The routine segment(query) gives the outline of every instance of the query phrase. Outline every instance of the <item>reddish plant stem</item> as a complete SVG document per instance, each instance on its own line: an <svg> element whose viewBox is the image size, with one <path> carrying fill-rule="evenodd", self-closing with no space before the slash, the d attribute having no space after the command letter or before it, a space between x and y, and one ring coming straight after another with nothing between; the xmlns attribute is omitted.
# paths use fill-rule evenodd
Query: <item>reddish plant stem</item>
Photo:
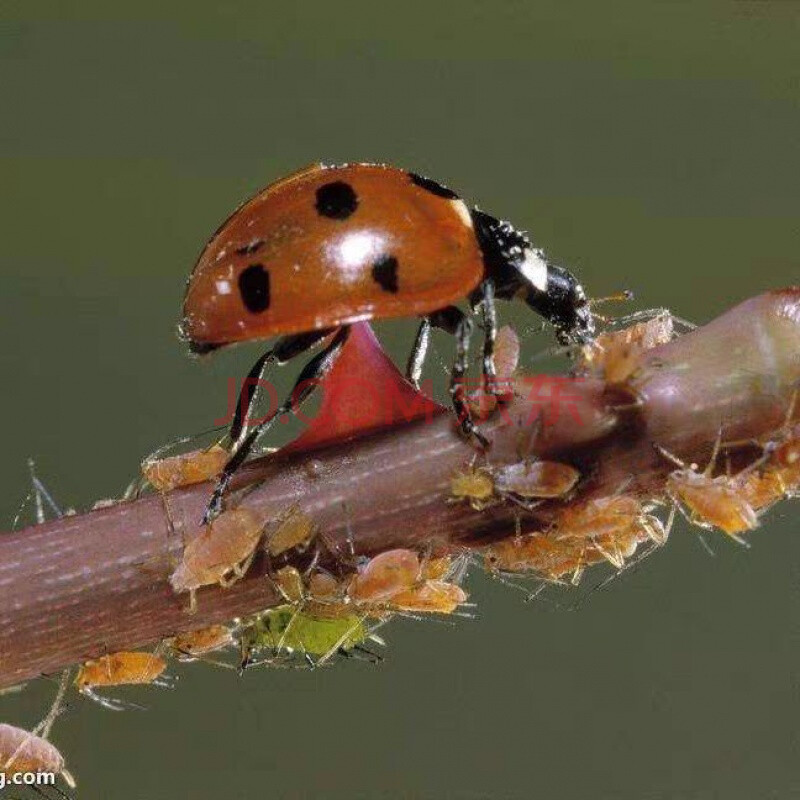
<svg viewBox="0 0 800 800"><path fill-rule="evenodd" d="M562 378L521 381L517 399L483 428L494 441L487 460L493 464L518 461L523 440L537 429L531 452L575 465L584 476L572 502L622 491L644 498L662 498L665 479L672 467L653 447L655 442L689 461L705 462L721 429L726 442L759 438L779 429L800 376L800 288L753 297L698 331L649 352L627 387L610 387L599 381ZM173 594L166 579L181 555L183 536L195 532L211 487L200 485L58 520L0 536L0 688L109 652L152 645L166 636L257 612L279 602L261 558L256 561L244 580L228 589L210 587L199 592L197 614L186 614L187 599ZM476 450L458 436L450 414L438 414L429 422L417 422L308 453L294 453L253 462L236 478L235 489L252 488L241 501L270 519L295 502L315 519L329 561L351 562L350 550L361 556L394 547L471 546L512 534L517 507L504 503L480 512L448 501L449 478L473 459ZM544 526L559 500L538 507L526 527ZM543 404L558 416L535 424ZM546 401L556 391L561 399Z"/></svg>

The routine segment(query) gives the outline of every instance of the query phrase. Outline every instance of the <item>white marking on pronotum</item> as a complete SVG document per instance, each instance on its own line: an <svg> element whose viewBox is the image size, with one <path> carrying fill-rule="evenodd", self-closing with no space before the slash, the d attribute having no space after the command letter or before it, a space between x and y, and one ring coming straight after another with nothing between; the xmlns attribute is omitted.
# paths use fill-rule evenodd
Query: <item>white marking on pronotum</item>
<svg viewBox="0 0 800 800"><path fill-rule="evenodd" d="M473 219L468 207L463 200L457 198L450 201L454 209L466 227L471 229L473 226Z"/></svg>
<svg viewBox="0 0 800 800"><path fill-rule="evenodd" d="M519 268L527 280L536 288L545 293L547 288L548 267L542 251L534 248L526 248L524 251L524 259Z"/></svg>

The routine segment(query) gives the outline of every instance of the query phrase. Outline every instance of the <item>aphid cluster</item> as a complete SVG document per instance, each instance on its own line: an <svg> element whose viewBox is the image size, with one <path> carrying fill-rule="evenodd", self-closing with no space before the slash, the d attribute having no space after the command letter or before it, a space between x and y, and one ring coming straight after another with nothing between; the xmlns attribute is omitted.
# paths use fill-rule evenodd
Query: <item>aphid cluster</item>
<svg viewBox="0 0 800 800"><path fill-rule="evenodd" d="M621 571L642 544L662 545L666 540L676 512L681 511L694 526L716 528L734 538L757 527L763 512L785 497L797 495L800 490L800 426L794 422L798 403L795 395L790 402L784 426L778 433L751 444L761 450L761 456L733 471L727 454L741 443L725 444L721 434L705 469L686 464L653 441L653 446L674 468L666 473L663 493L642 499L624 485L615 496L575 500L572 491L583 477L570 465L527 457L513 464L469 466L452 475L449 500L467 502L476 512L510 499L529 512L547 500L549 512L544 523L533 523L523 515L519 517L517 533L483 548L484 563L490 571L532 574L547 582L578 582L587 566L604 561ZM600 333L594 341L582 347L575 371L624 386L638 374L644 353L675 338L675 318L666 311L645 316L637 315L629 327ZM657 507L672 506L665 521L655 514Z"/></svg>
<svg viewBox="0 0 800 800"><path fill-rule="evenodd" d="M666 541L667 533L659 519L634 498L622 495L584 501L562 508L555 514L549 528L524 534L520 531L514 536L490 545L484 552L485 564L490 571L530 573L546 581L578 583L587 567L605 560L617 570L621 570L640 544L649 541L659 545Z"/></svg>
<svg viewBox="0 0 800 800"><path fill-rule="evenodd" d="M687 466L665 451L661 452L678 466L668 477L667 490L679 510L683 512L693 524L707 528L718 528L735 539L759 526L762 514L780 500L797 495L800 490L800 426L792 423L797 405L797 393L794 394L784 426L777 436L769 437L758 443L763 455L737 473L717 472L721 443L718 441L708 465L701 473L694 464Z"/></svg>
<svg viewBox="0 0 800 800"><path fill-rule="evenodd" d="M300 654L306 663L318 665L326 662L334 655L360 654L375 657L365 646L370 640L382 643L373 631L397 613L427 613L450 614L466 601L467 595L454 580L460 580L458 565L449 557L421 558L412 550L394 549L364 560L354 572L347 572L338 578L326 571L314 569L304 576L293 566L283 566L271 577L286 603L252 618L244 625L241 635L243 667L253 663L253 653L267 649L268 654L264 661L271 663L285 655Z"/></svg>

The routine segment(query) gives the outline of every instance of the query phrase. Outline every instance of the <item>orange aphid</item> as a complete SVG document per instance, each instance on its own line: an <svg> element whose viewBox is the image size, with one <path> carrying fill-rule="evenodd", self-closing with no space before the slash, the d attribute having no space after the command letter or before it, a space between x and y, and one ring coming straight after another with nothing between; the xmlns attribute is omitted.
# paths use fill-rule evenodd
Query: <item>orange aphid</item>
<svg viewBox="0 0 800 800"><path fill-rule="evenodd" d="M635 552L639 539L633 530L625 530L613 535L606 534L588 539L554 539L542 533L536 533L524 536L512 537L495 543L486 548L484 555L487 567L493 571L498 570L512 572L533 572L546 580L559 581L567 574L571 574L573 582L577 582L586 566L606 560L618 569L624 565L625 560Z"/></svg>
<svg viewBox="0 0 800 800"><path fill-rule="evenodd" d="M230 457L228 451L219 445L214 445L206 450L192 452L162 459L148 459L142 465L142 475L157 491L168 492L180 487L209 481L220 473Z"/></svg>
<svg viewBox="0 0 800 800"><path fill-rule="evenodd" d="M756 510L765 509L786 497L796 494L800 486L800 427L789 433L787 439L770 450L768 445L765 462L756 469L746 469L733 478L733 484L743 498Z"/></svg>
<svg viewBox="0 0 800 800"><path fill-rule="evenodd" d="M106 655L94 660L87 661L81 666L75 679L75 685L81 690L88 687L127 685L152 683L166 670L166 663L163 658L153 653L134 651L122 651Z"/></svg>
<svg viewBox="0 0 800 800"><path fill-rule="evenodd" d="M195 591L202 586L217 584L226 587L243 577L249 567L263 532L263 522L255 512L246 508L235 508L223 513L203 528L185 547L182 560L170 577L170 583L175 593L190 592L190 611L196 608Z"/></svg>
<svg viewBox="0 0 800 800"><path fill-rule="evenodd" d="M641 353L662 344L670 342L674 336L673 316L665 311L650 319L620 330L600 333L592 343L585 345L580 356L579 366L590 373L610 383L620 383L629 378L636 369Z"/></svg>
<svg viewBox="0 0 800 800"><path fill-rule="evenodd" d="M686 465L679 459L657 445L657 450L678 467L667 477L666 492L692 523L702 527L717 527L727 534L735 538L738 533L754 529L758 524L758 518L754 509L740 490L735 477L723 475L712 477L721 444L719 437L706 469L701 473L695 464Z"/></svg>
<svg viewBox="0 0 800 800"><path fill-rule="evenodd" d="M585 542L560 542L539 533L529 535L512 537L496 542L485 549L484 556L487 567L493 571L498 570L512 572L532 572L537 573L548 579L557 580L563 575L581 568L586 562L584 557L588 547Z"/></svg>
<svg viewBox="0 0 800 800"><path fill-rule="evenodd" d="M744 474L735 476L734 485L741 498L749 504L754 510L759 511L767 508L785 497L788 491L788 487L784 481L779 469L769 468L762 471L749 471Z"/></svg>
<svg viewBox="0 0 800 800"><path fill-rule="evenodd" d="M382 553L369 561L351 581L347 591L348 598L355 604L393 610L427 612L449 613L466 600L467 595L459 586L439 579L427 578L428 574L443 574L442 569L450 567L450 559L435 559L430 571L421 563L417 554L409 550L397 549Z"/></svg>
<svg viewBox="0 0 800 800"><path fill-rule="evenodd" d="M680 503L687 509L692 522L705 527L717 527L730 536L757 528L758 518L752 506L736 485L734 480L725 476L711 477L687 467L671 473L667 480L667 490L676 502Z"/></svg>
<svg viewBox="0 0 800 800"><path fill-rule="evenodd" d="M498 330L496 337L494 352L494 363L497 383L502 395L511 393L512 389L510 382L518 366L520 354L520 340L514 329L510 325L505 325Z"/></svg>
<svg viewBox="0 0 800 800"><path fill-rule="evenodd" d="M415 552L405 549L393 549L382 553L369 560L352 579L347 590L348 597L355 602L378 602L387 600L399 592L413 588L419 577L421 568L419 558Z"/></svg>
<svg viewBox="0 0 800 800"><path fill-rule="evenodd" d="M598 498L562 508L553 521L553 535L558 539L590 539L606 537L614 538L630 532L647 537L660 544L666 540L667 535L659 518L645 512L641 504L637 499L624 495L615 495L607 497Z"/></svg>
<svg viewBox="0 0 800 800"><path fill-rule="evenodd" d="M449 614L468 599L466 592L458 585L439 580L426 580L422 585L397 593L390 598L390 605L395 609L412 612L437 613Z"/></svg>
<svg viewBox="0 0 800 800"><path fill-rule="evenodd" d="M230 629L223 625L213 625L208 627L185 633L166 639L165 643L180 660L190 660L209 653L231 646L234 640Z"/></svg>
<svg viewBox="0 0 800 800"><path fill-rule="evenodd" d="M125 707L122 702L99 696L94 692L94 688L127 685L140 685L151 684L168 687L169 683L161 677L166 669L166 661L155 653L131 651L121 651L85 662L79 669L73 685L83 694L113 710L120 710Z"/></svg>
<svg viewBox="0 0 800 800"><path fill-rule="evenodd" d="M303 581L302 577L298 569L292 566L284 566L275 573L273 579L284 599L289 603L298 603L302 601L305 593Z"/></svg>
<svg viewBox="0 0 800 800"><path fill-rule="evenodd" d="M337 599L341 596L341 585L334 576L326 572L317 571L310 576L308 582L308 593L311 598L322 601Z"/></svg>
<svg viewBox="0 0 800 800"><path fill-rule="evenodd" d="M513 395L513 377L519 363L520 349L520 341L514 329L507 325L500 328L497 332L494 350L494 365L495 369L494 392L489 391L485 385L478 393L471 394L468 401L470 409L474 416L479 419L485 419L497 408L498 402Z"/></svg>
<svg viewBox="0 0 800 800"><path fill-rule="evenodd" d="M76 785L72 776L65 768L65 759L55 746L45 739L23 729L4 723L0 723L0 774L5 778L4 783L9 783L14 776L24 773L49 773L60 774L72 789Z"/></svg>
<svg viewBox="0 0 800 800"><path fill-rule="evenodd" d="M273 531L268 535L266 547L271 557L276 557L292 549L305 549L314 536L316 531L314 521L304 512L296 508L292 508L277 525Z"/></svg>
<svg viewBox="0 0 800 800"><path fill-rule="evenodd" d="M481 510L492 504L495 500L495 492L494 481L488 469L471 467L457 472L452 477L450 483L450 500L454 502L467 501L476 510Z"/></svg>
<svg viewBox="0 0 800 800"><path fill-rule="evenodd" d="M494 487L498 493L516 496L525 499L541 499L561 497L573 489L580 478L580 472L567 464L545 461L524 461L492 469Z"/></svg>
<svg viewBox="0 0 800 800"><path fill-rule="evenodd" d="M352 612L352 606L348 603L345 591L345 586L332 575L326 572L317 571L308 578L306 609L311 616L326 618L346 616Z"/></svg>

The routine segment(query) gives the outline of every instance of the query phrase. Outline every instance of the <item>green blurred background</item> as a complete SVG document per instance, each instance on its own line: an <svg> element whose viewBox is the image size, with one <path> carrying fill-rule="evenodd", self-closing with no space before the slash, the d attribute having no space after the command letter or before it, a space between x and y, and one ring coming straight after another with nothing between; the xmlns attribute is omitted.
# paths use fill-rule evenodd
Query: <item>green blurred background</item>
<svg viewBox="0 0 800 800"><path fill-rule="evenodd" d="M310 161L383 160L429 174L529 231L553 256L575 268L595 296L627 287L637 291L636 308L662 304L699 323L749 295L797 281L800 274L800 3L478 2L197 3L4 0L0 9L0 192L3 455L1 515L9 524L27 488L26 458L36 456L40 474L61 501L79 508L122 491L143 455L169 439L206 429L225 403L225 378L241 374L259 348L244 348L202 363L188 359L173 334L185 277L205 239L238 202L268 182ZM317 672L259 671L243 678L202 665L182 670L178 690L138 692L149 712L114 714L77 699L54 731L86 798L575 798L791 798L800 796L798 753L798 507L784 503L744 549L714 535L715 558L709 558L683 524L677 526L667 548L600 593L549 594L549 600L526 604L523 595L477 574L470 581L477 617L454 626L405 622L389 627L385 665L347 664ZM53 690L43 682L21 696L0 697L0 719L33 725ZM392 351L401 356L408 345L408 325L390 329Z"/></svg>

